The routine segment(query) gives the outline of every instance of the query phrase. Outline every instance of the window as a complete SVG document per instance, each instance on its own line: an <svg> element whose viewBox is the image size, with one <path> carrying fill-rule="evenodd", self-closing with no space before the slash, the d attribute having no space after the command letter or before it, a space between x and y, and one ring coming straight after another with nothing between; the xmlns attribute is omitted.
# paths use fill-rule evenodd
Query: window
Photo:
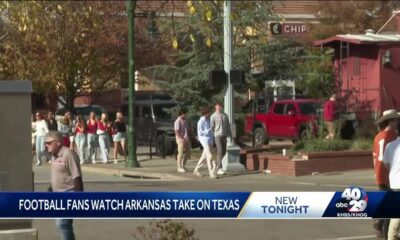
<svg viewBox="0 0 400 240"><path fill-rule="evenodd" d="M175 104L164 104L160 105L153 105L153 109L154 113L156 119L170 119L172 118L171 113L171 109L175 107L177 105Z"/></svg>
<svg viewBox="0 0 400 240"><path fill-rule="evenodd" d="M285 113L286 115L290 112L288 111L293 111L291 112L296 113L296 110L294 105L292 104L287 104L286 107L286 111Z"/></svg>
<svg viewBox="0 0 400 240"><path fill-rule="evenodd" d="M305 115L317 115L317 104L315 103L311 103L311 102L309 103L301 103L299 104L300 112Z"/></svg>
<svg viewBox="0 0 400 240"><path fill-rule="evenodd" d="M283 115L284 113L284 104L276 104L273 111L275 114Z"/></svg>
<svg viewBox="0 0 400 240"><path fill-rule="evenodd" d="M142 117L143 119L147 119L152 118L152 115L150 106L142 106Z"/></svg>
<svg viewBox="0 0 400 240"><path fill-rule="evenodd" d="M354 57L353 60L353 76L360 76L360 58L358 57Z"/></svg>

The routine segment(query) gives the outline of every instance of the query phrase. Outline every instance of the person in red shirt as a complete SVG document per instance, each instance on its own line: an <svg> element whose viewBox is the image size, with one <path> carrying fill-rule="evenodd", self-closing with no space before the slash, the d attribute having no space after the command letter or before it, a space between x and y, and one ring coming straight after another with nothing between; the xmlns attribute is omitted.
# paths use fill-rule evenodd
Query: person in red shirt
<svg viewBox="0 0 400 240"><path fill-rule="evenodd" d="M377 120L376 123L379 126L380 132L375 136L373 146L373 160L375 172L375 180L378 187L380 191L386 191L390 190L389 175L389 169L386 168L383 163L383 155L387 144L393 141L397 138L398 134L398 127L400 115L395 109L391 109L383 112L382 117ZM375 227L377 237L387 239L388 230L390 219L374 219L374 229Z"/></svg>
<svg viewBox="0 0 400 240"><path fill-rule="evenodd" d="M332 95L331 95L330 99L325 102L324 105L324 120L328 130L328 134L325 139L327 139L331 140L335 138L335 133L334 120L335 122L337 116L336 101L336 95L334 94Z"/></svg>

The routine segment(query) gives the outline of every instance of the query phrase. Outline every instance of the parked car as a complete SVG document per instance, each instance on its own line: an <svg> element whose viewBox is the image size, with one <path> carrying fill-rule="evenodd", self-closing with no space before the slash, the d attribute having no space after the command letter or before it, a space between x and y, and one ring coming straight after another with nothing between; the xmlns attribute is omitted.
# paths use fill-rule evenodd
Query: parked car
<svg viewBox="0 0 400 240"><path fill-rule="evenodd" d="M86 121L89 117L91 111L95 112L98 117L104 112L107 112L104 108L98 105L88 105L84 106L75 106L75 114L82 114L82 115ZM60 108L55 112L55 116L56 120L58 120L62 119L62 118L68 110L65 108Z"/></svg>
<svg viewBox="0 0 400 240"><path fill-rule="evenodd" d="M257 146L261 146L264 144L268 144L269 139L288 139L297 140L302 138L306 134L308 129L313 134L317 134L318 130L317 128L318 114L317 112L318 108L318 101L314 99L288 99L286 100L280 100L273 102L269 108L264 106L258 106L258 111L254 114L247 114L245 121L245 132L250 135L254 134L255 144Z"/></svg>
<svg viewBox="0 0 400 240"><path fill-rule="evenodd" d="M177 106L177 103L167 94L160 92L136 92L134 105L135 129L136 139L138 143L149 144L150 140L155 144L157 154L162 155L169 155L174 154L177 148L175 137L174 122L176 119L172 114L172 109ZM123 100L122 111L125 116L128 116L128 98ZM197 146L197 141L194 135L191 140L193 148Z"/></svg>

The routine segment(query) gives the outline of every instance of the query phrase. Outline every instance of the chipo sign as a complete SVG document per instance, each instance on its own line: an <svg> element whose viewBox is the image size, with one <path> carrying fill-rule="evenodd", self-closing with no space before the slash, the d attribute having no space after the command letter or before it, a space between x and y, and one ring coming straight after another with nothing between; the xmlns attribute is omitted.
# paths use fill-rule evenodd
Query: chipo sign
<svg viewBox="0 0 400 240"><path fill-rule="evenodd" d="M306 34L309 32L309 28L306 24L302 23L270 23L270 30L273 35L291 35Z"/></svg>

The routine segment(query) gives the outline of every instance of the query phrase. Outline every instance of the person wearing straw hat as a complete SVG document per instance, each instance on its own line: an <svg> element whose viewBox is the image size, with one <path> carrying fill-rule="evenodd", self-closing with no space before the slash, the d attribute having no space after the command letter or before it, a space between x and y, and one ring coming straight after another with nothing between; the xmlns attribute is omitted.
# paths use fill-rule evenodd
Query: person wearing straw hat
<svg viewBox="0 0 400 240"><path fill-rule="evenodd" d="M374 137L373 152L373 158L375 173L375 180L378 187L380 191L388 191L392 188L391 184L392 180L390 178L390 167L386 166L385 161L391 158L387 153L387 147L397 139L398 133L398 127L400 115L395 109L390 109L383 112L382 116L375 122L379 126L380 132ZM388 235L390 219L374 219L374 229L375 227L377 237L387 239Z"/></svg>

